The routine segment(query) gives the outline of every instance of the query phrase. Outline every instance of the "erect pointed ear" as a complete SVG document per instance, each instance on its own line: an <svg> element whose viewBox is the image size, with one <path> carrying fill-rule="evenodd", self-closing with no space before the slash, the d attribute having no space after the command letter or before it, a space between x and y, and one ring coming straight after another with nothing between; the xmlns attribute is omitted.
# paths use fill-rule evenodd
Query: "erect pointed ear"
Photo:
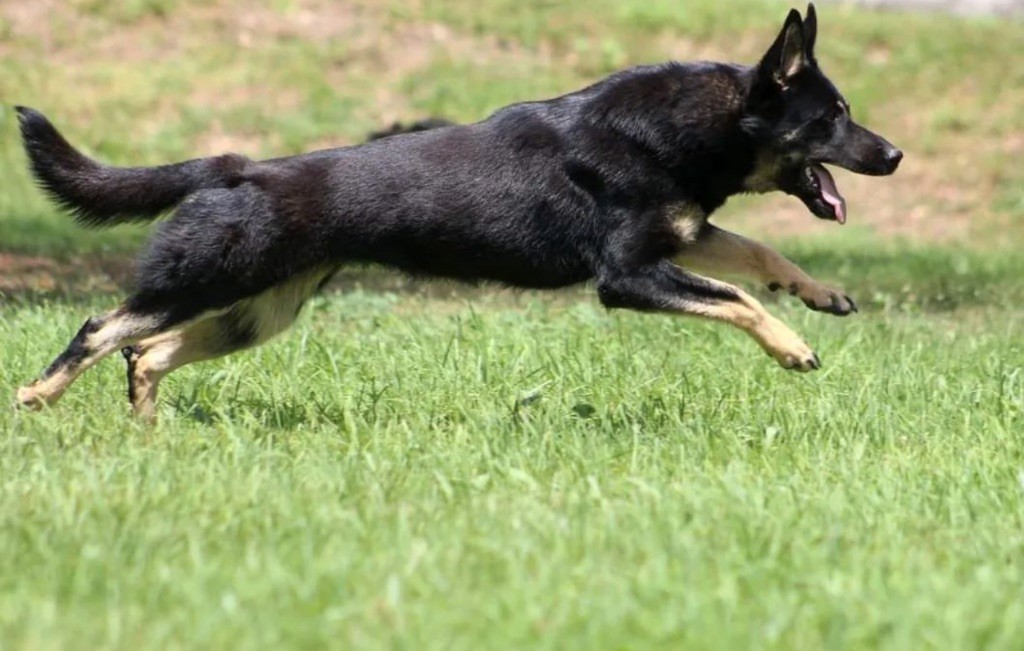
<svg viewBox="0 0 1024 651"><path fill-rule="evenodd" d="M814 60L814 48L817 32L817 24L816 11L813 3L809 3L806 12L803 23L804 47L807 58L812 61Z"/></svg>
<svg viewBox="0 0 1024 651"><path fill-rule="evenodd" d="M773 44L762 59L759 68L759 75L763 78L772 80L779 85L785 87L789 79L794 76L808 64L808 59L805 46L804 28L798 10L792 9L789 13L781 31Z"/></svg>

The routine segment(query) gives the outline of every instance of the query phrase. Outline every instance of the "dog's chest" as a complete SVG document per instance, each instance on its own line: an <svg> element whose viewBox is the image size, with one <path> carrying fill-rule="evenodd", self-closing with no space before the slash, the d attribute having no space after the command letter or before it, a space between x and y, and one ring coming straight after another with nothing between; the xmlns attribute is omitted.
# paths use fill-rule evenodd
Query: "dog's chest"
<svg viewBox="0 0 1024 651"><path fill-rule="evenodd" d="M698 204L686 202L673 204L669 206L666 212L671 224L673 232L679 239L682 245L696 240L703 228L708 216Z"/></svg>

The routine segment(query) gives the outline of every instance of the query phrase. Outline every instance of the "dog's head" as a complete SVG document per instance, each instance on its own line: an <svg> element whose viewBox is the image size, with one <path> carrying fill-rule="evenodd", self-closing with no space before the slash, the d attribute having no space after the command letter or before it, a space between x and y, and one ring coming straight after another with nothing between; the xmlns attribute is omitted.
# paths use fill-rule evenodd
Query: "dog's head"
<svg viewBox="0 0 1024 651"><path fill-rule="evenodd" d="M853 122L847 102L819 68L814 55L817 21L814 6L810 4L803 20L797 10L791 10L780 33L757 67L743 122L748 131L754 135L760 150L756 168L747 182L749 190L778 189L800 198L815 216L844 223L846 219L846 203L823 164L833 164L860 174L887 175L895 172L903 153L882 137Z"/></svg>

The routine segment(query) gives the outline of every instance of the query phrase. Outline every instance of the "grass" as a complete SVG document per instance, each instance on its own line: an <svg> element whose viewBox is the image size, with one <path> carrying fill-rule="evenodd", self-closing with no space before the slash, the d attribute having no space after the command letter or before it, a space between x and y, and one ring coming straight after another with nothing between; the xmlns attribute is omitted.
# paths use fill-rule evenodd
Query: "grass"
<svg viewBox="0 0 1024 651"><path fill-rule="evenodd" d="M826 368L812 377L783 372L741 334L703 323L601 310L583 295L488 294L471 302L356 292L317 299L291 334L263 349L183 370L165 382L162 425L151 431L128 422L120 359L95 368L53 409L41 414L1 412L0 630L9 648L759 648L1012 649L1024 633L1023 566L1024 371L1023 312L1018 308L962 304L934 313L923 286L918 297L843 320L811 313L789 300L772 308L816 344ZM108 305L28 304L8 311L0 327L0 385L11 387L38 371L88 314ZM879 292L868 280L853 286L858 296ZM966 282L988 274L968 260Z"/></svg>
<svg viewBox="0 0 1024 651"><path fill-rule="evenodd" d="M555 295L443 287L400 293L378 273L349 276L344 291L316 298L290 333L264 348L181 370L164 382L160 426L148 429L130 421L120 359L106 360L74 386L60 405L39 414L0 408L0 644L4 649L293 648L522 649L1017 649L1024 634L1024 339L1024 261L1013 248L1021 233L1024 60L1018 48L1020 22L874 13L831 4L820 7L819 56L865 122L899 142L909 157L893 179L838 178L851 202L851 226L816 224L792 200L757 197L731 202L720 218L746 232L768 234L813 275L850 291L864 311L845 320L807 312L795 299L768 297L770 308L814 344L826 367L810 377L783 372L742 334L708 323L601 310L588 288ZM621 66L673 57L754 61L788 6L764 0L730 3L590 0L585 7L543 0L401 3L265 0L235 12L229 3L187 0L73 1L47 20L31 14L32 3L0 4L0 99L39 107L90 153L117 164L150 164L231 149L261 157L354 142L383 123L435 114L472 121L511 101L566 92ZM92 285L94 260L121 260L145 238L145 227L85 232L54 211L27 179L11 112L0 106L0 288L4 257L55 257L65 277L0 298L0 388L9 395L50 361L88 315L110 307L114 296L65 292Z"/></svg>

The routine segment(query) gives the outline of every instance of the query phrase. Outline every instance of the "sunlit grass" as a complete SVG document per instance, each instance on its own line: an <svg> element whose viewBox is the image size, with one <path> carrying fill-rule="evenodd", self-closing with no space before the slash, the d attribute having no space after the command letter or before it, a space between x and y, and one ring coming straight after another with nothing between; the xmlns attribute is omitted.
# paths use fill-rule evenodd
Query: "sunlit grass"
<svg viewBox="0 0 1024 651"><path fill-rule="evenodd" d="M1021 583L1024 397L1024 314L1017 307L943 303L928 280L929 261L922 251L909 264L915 275L900 302L868 301L866 312L843 320L808 312L788 299L771 307L816 345L826 368L808 377L781 371L742 334L701 322L601 310L585 292L552 299L532 294L485 294L469 301L358 292L317 298L291 333L265 348L176 372L164 385L160 425L152 431L130 422L120 358L107 360L76 384L60 405L43 413L0 412L0 559L0 629L10 648L322 647L503 648L1014 648L1024 631ZM97 298L92 305L42 304L7 309L0 323L0 385L11 389L43 367L88 314L110 305ZM880 274L849 286L860 299L899 279L900 269L880 264ZM978 282L989 272L968 262L963 279Z"/></svg>

